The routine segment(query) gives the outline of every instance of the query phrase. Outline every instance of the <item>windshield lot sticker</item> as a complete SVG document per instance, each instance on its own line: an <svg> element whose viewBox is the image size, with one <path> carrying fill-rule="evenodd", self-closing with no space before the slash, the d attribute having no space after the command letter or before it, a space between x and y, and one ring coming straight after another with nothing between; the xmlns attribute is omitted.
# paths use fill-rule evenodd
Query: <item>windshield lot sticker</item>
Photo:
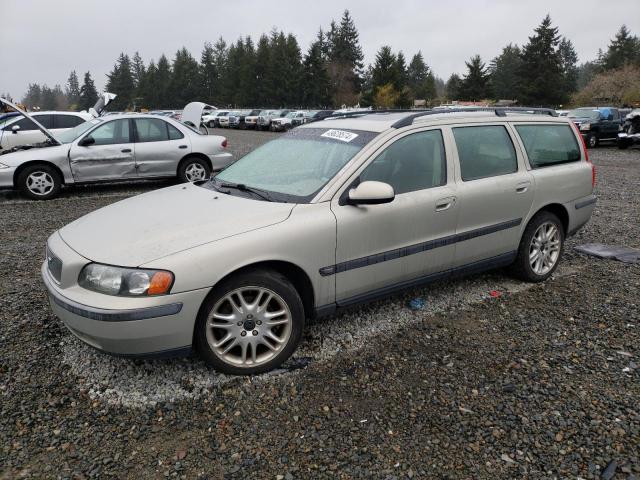
<svg viewBox="0 0 640 480"><path fill-rule="evenodd" d="M321 137L326 137L339 140L345 142L350 142L358 136L358 134L346 131L331 129L321 135Z"/></svg>

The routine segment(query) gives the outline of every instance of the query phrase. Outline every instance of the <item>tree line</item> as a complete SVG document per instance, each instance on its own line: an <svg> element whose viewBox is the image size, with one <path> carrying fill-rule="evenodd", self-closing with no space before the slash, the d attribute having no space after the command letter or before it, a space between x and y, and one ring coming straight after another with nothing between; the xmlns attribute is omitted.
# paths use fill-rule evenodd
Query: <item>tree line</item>
<svg viewBox="0 0 640 480"><path fill-rule="evenodd" d="M578 90L583 89L595 78L626 67L640 67L640 40L623 25L611 41L606 51L600 50L597 59L580 64L572 42L560 34L548 14L523 46L509 44L487 65L479 55L472 56L466 63L466 74L452 74L446 82L434 74L420 51L416 52L408 63L403 51L394 52L389 45L382 46L377 53L374 62L365 69L358 31L349 11L345 10L339 22L332 21L328 28L321 29L304 54L294 34L276 30L260 36L256 43L249 35L229 44L222 37L214 43L206 42L198 60L184 47L178 50L171 61L164 54L156 61L145 62L137 51L132 57L122 52L108 75L105 89L119 95L110 110L179 108L196 99L219 107L291 107L326 108L357 104L385 108L408 108L419 98L429 106L456 100L479 101L504 99L517 100L520 105L553 107L568 103ZM97 92L90 72L85 72L82 86L74 70L68 79L65 87L30 84L23 101L27 106L45 109L87 109L95 103Z"/></svg>

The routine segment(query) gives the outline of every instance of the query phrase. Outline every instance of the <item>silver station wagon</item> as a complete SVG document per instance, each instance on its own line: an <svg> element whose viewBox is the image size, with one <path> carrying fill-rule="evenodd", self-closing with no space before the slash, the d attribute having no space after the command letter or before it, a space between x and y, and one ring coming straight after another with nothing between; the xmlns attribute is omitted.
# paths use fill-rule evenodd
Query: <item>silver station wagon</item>
<svg viewBox="0 0 640 480"><path fill-rule="evenodd" d="M54 312L78 338L98 349L118 355L178 355L195 349L206 362L226 374L254 374L276 368L293 353L302 336L305 319L333 314L342 308L383 297L406 288L456 275L509 265L522 280L537 282L547 279L559 265L565 239L589 221L596 199L593 194L595 172L581 138L570 120L545 114L497 109L488 111L381 113L358 112L303 125L247 154L211 179L153 191L107 206L75 221L49 236L42 274Z"/></svg>

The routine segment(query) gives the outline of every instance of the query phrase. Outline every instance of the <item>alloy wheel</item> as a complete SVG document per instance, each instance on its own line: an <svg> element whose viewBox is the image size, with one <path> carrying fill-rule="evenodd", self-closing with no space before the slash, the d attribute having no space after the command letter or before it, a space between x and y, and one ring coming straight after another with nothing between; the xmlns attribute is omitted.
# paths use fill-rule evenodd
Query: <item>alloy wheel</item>
<svg viewBox="0 0 640 480"><path fill-rule="evenodd" d="M49 194L53 189L55 185L54 181L50 174L46 172L42 171L33 171L27 178L26 185L29 191L35 195L39 196L43 196Z"/></svg>
<svg viewBox="0 0 640 480"><path fill-rule="evenodd" d="M215 355L227 364L248 368L266 363L283 350L288 342L292 332L292 315L289 307L282 297L273 291L263 287L247 286L230 291L216 303L207 318L206 333L207 342Z"/></svg>
<svg viewBox="0 0 640 480"><path fill-rule="evenodd" d="M551 222L545 222L539 226L532 238L529 249L529 261L532 271L538 275L544 275L553 269L559 258L561 246L561 235L557 225Z"/></svg>
<svg viewBox="0 0 640 480"><path fill-rule="evenodd" d="M205 179L206 174L206 170L203 166L198 163L191 163L186 167L185 172L185 176L188 181L192 182Z"/></svg>

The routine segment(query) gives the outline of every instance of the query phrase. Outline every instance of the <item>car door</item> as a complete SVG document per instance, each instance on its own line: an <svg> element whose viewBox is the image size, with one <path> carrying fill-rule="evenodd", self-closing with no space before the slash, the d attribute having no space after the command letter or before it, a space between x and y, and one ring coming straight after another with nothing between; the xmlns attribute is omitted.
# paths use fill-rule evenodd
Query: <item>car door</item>
<svg viewBox="0 0 640 480"><path fill-rule="evenodd" d="M25 145L42 142L46 140L46 136L42 132L31 119L24 117L10 124L3 128L3 148L8 149L17 146ZM51 129L53 121L51 114L34 114L33 117L47 129Z"/></svg>
<svg viewBox="0 0 640 480"><path fill-rule="evenodd" d="M476 262L487 260L497 262L516 253L520 239L521 225L532 205L534 190L533 178L526 168L522 154L516 149L512 131L506 124L463 125L452 128L458 168L456 174L459 208L456 232L455 267L469 266Z"/></svg>
<svg viewBox="0 0 640 480"><path fill-rule="evenodd" d="M174 126L159 118L141 118L133 120L136 134L135 141L135 153L138 176L143 177L176 176L179 161L191 151L191 145L188 138Z"/></svg>
<svg viewBox="0 0 640 480"><path fill-rule="evenodd" d="M445 272L452 266L454 246L446 242L455 232L457 211L456 192L451 169L448 165L444 138L441 129L430 129L406 134L387 143L370 162L351 178L337 198L332 199L331 206L337 220L336 277L336 298L339 305L357 301L365 296L383 292L387 289L399 288L424 277ZM352 205L345 202L349 191L362 181L382 181L394 187L395 197L391 203L375 205Z"/></svg>
<svg viewBox="0 0 640 480"><path fill-rule="evenodd" d="M125 118L103 122L98 126L72 144L69 154L70 164L74 179L79 182L137 177L135 165L134 150L131 121Z"/></svg>

